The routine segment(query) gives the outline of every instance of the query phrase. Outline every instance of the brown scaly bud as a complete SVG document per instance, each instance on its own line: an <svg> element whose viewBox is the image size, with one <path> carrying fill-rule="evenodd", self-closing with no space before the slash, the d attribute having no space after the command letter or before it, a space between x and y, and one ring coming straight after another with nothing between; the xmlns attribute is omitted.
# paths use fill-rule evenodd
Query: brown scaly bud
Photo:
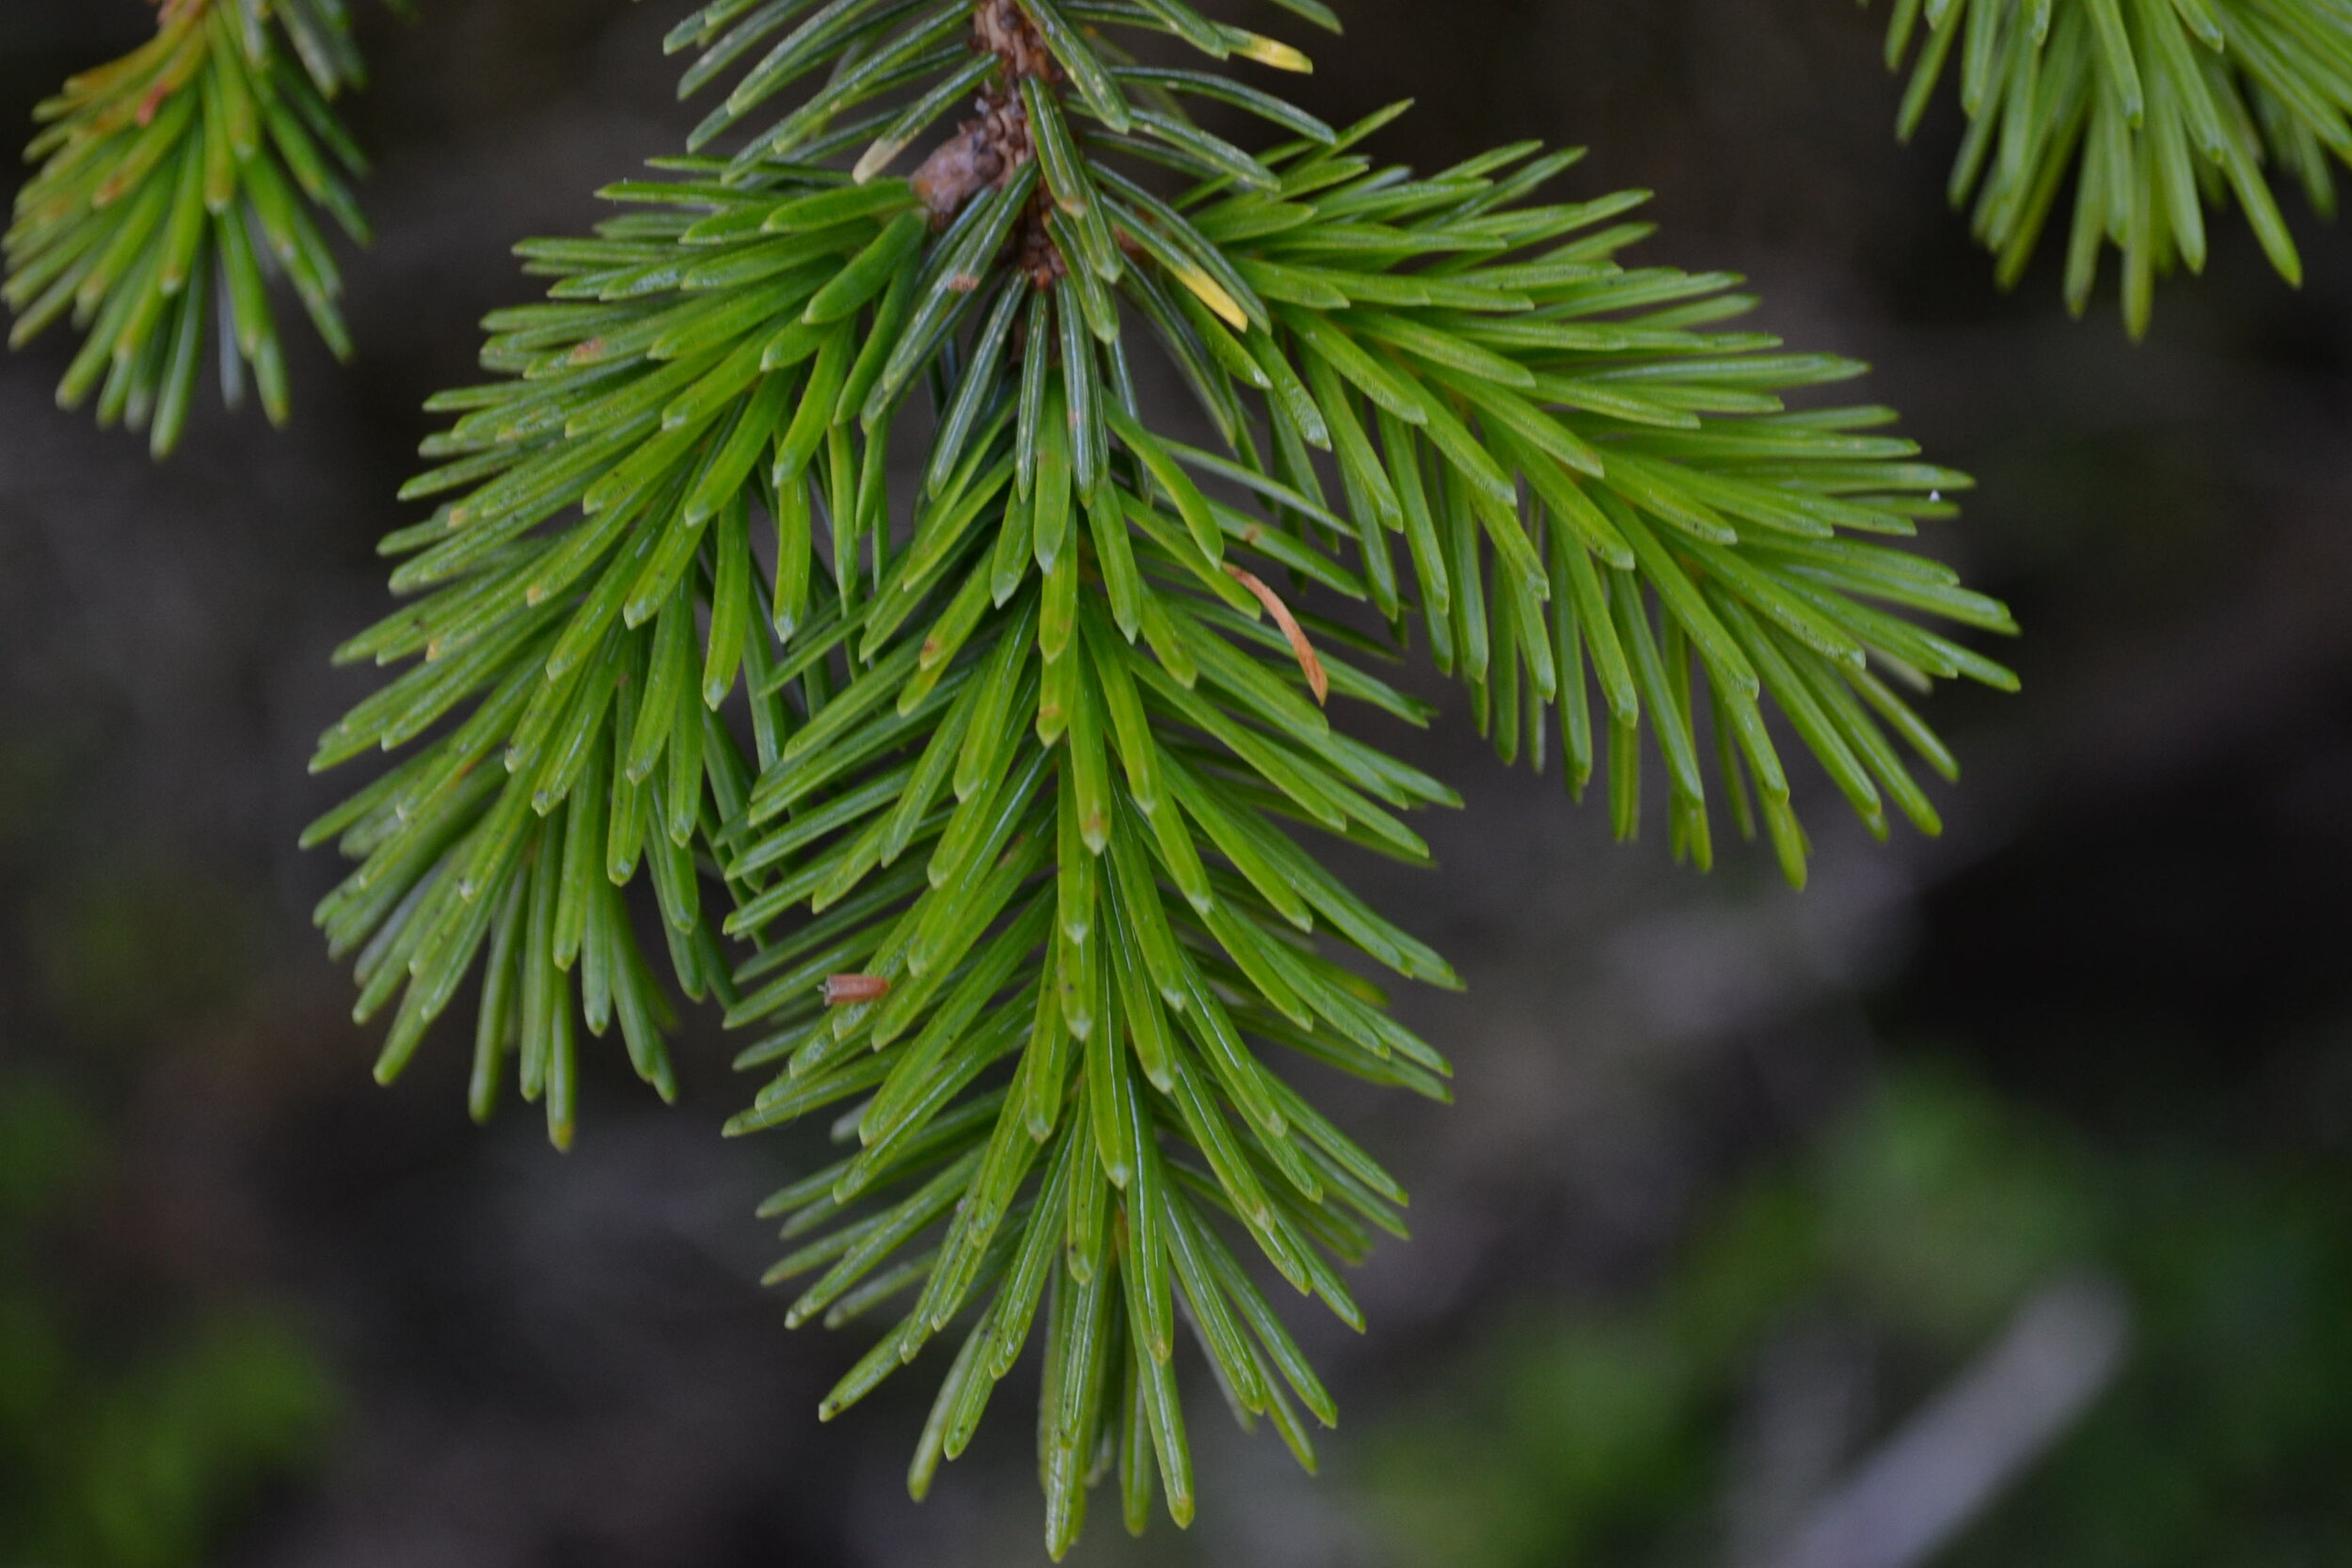
<svg viewBox="0 0 2352 1568"><path fill-rule="evenodd" d="M979 190L993 183L1006 169L1002 155L984 120L966 121L957 135L932 151L911 178L914 191L930 212L934 227L944 228Z"/></svg>
<svg viewBox="0 0 2352 1568"><path fill-rule="evenodd" d="M911 182L938 228L944 228L982 189L999 185L1035 154L1020 89L1021 79L1033 76L1051 84L1058 75L1043 41L1015 0L979 0L974 9L973 47L997 56L1001 70L996 83L977 97L975 117L961 122L955 135L936 149L915 171Z"/></svg>
<svg viewBox="0 0 2352 1568"><path fill-rule="evenodd" d="M1024 76L1038 76L1052 82L1057 73L1043 40L1015 0L978 0L975 7L974 34L978 46L998 55L1005 63L1009 81Z"/></svg>

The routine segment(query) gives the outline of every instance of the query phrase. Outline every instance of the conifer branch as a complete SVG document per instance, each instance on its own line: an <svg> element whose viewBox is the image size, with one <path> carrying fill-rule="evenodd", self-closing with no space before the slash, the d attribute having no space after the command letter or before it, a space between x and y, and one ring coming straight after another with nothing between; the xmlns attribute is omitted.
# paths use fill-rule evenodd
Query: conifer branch
<svg viewBox="0 0 2352 1568"><path fill-rule="evenodd" d="M2300 182L2314 211L2331 218L2337 204L2330 159L2352 161L2352 5L2344 0L1895 0L1886 44L1890 69L1914 61L1899 126L1908 139L1948 70L1956 73L1969 128L1950 181L1954 206L1970 205L1975 234L1994 255L2004 287L2022 277L2072 173L2075 185L2063 288L2077 316L2086 309L2107 245L2122 252L2122 310L2134 337L2146 331L2156 280L2180 265L2201 273L2209 251L2205 210L2235 202L2280 275L2299 285L2302 262L2263 166L2272 163Z"/></svg>
<svg viewBox="0 0 2352 1568"><path fill-rule="evenodd" d="M342 651L407 669L323 738L321 768L381 748L414 753L311 830L359 862L319 912L337 950L358 953L363 1016L399 1001L378 1072L389 1079L478 972L474 1114L485 1117L510 1070L570 1139L580 1037L619 1031L636 1070L668 1094L667 1000L641 946L624 891L645 870L677 988L758 1033L738 1066L770 1075L733 1133L833 1114L844 1158L776 1195L797 1322L902 1313L823 1407L837 1415L942 1335L960 1340L909 1477L919 1497L1032 1336L1045 1345L1040 1464L1055 1554L1076 1537L1089 1483L1116 1467L1127 1524L1194 1508L1172 1350L1182 1319L1245 1426L1263 1417L1311 1465L1303 1413L1331 1420L1329 1401L1256 1283L1265 1268L1360 1327L1338 1268L1401 1226L1405 1194L1277 1069L1290 1055L1443 1101L1447 1062L1392 1019L1343 948L1408 979L1457 985L1444 960L1350 895L1293 835L1302 828L1422 863L1408 813L1455 796L1343 730L1354 703L1421 724L1432 715L1355 657L1390 656L1311 613L1324 594L1369 604L1403 642L1418 625L1506 756L1542 756L1554 706L1572 787L1593 772L1601 721L1618 830L1632 831L1644 720L1674 782L1674 847L1706 864L1712 851L1699 737L1709 726L1734 818L1768 830L1792 879L1805 857L1772 714L1879 829L1888 799L1929 832L1935 818L1893 740L1948 771L1950 757L1883 678L2011 677L1909 614L2006 632L2007 611L1892 540L1947 514L1962 476L1920 463L1874 409L1789 411L1780 397L1860 370L1715 326L1747 307L1724 277L1620 266L1637 198L1529 205L1575 157L1516 147L1423 179L1358 151L1395 110L1337 132L1257 87L1212 71L1135 63L1123 31L1159 32L1218 60L1303 69L1304 55L1170 0L717 0L674 32L692 90L743 69L690 154L604 193L628 209L590 235L519 247L551 297L490 318L485 384L434 400L454 420L405 494L439 509L385 542L405 606ZM1140 353L1165 355L1211 416L1217 451L1158 431L1134 389ZM1254 154L1200 128L1184 105L1202 97L1249 109L1290 138ZM886 464L902 424L926 440L911 494Z"/></svg>
<svg viewBox="0 0 2352 1568"><path fill-rule="evenodd" d="M99 422L148 430L153 456L166 457L178 445L210 350L226 404L238 405L249 372L268 419L281 425L290 415L288 379L268 283L287 280L317 332L340 359L352 346L338 308L342 281L320 215L363 244L369 232L349 184L367 166L331 107L334 98L365 81L343 0L164 0L154 39L121 59L74 78L35 112L44 126L26 150L43 167L20 192L5 243L8 277L0 292L16 318L9 341L16 348L67 315L85 339L56 392L61 406L77 407L96 391Z"/></svg>
<svg viewBox="0 0 2352 1568"><path fill-rule="evenodd" d="M1915 444L1874 432L1895 417L1875 406L1788 411L1780 394L1854 378L1865 367L1832 356L1786 354L1770 335L1706 330L1752 308L1731 277L1619 266L1614 257L1651 230L1623 221L1641 193L1554 207L1518 204L1580 155L1512 148L1421 181L1347 151L1383 115L1327 145L1304 141L1264 155L1280 181L1270 193L1207 186L1182 203L1185 221L1265 303L1266 325L1229 323L1196 304L1184 314L1193 351L1177 358L1230 443L1226 458L1183 452L1197 472L1249 485L1289 527L1351 541L1376 604L1401 626L1414 596L1438 665L1467 682L1475 718L1504 757L1544 764L1550 710L1557 707L1569 788L1580 796L1597 767L1596 731L1606 725L1611 815L1622 837L1639 823L1640 733L1645 719L1671 782L1674 852L1710 863L1709 771L1746 836L1761 817L1791 882L1802 883L1806 849L1762 703L1778 712L1874 832L1885 834L1888 800L1924 833L1939 831L1937 816L1892 742L1901 738L1940 772L1951 760L1872 666L1916 689L1957 675L2013 689L2008 670L1881 607L1918 611L1998 634L2016 630L2006 610L1931 561L1852 534L1899 539L1951 512L1966 476L1915 461ZM1316 452L1340 479L1337 500L1327 495Z"/></svg>

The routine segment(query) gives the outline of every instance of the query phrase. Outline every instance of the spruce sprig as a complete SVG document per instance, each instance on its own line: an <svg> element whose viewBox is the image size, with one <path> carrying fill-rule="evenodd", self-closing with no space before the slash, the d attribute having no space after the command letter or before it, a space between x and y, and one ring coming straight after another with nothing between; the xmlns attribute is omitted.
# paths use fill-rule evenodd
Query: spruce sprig
<svg viewBox="0 0 2352 1568"><path fill-rule="evenodd" d="M1951 760L1892 685L2008 673L1911 617L2008 631L2007 612L1897 543L1966 482L1919 461L1876 409L1788 410L1780 398L1859 370L1717 326L1749 304L1724 277L1621 266L1634 198L1531 205L1574 157L1519 146L1422 179L1357 150L1395 111L1340 131L1220 72L1134 63L1120 29L1173 36L1214 58L1301 68L1303 55L1168 0L717 0L672 35L703 52L688 88L743 71L698 140L741 135L605 192L628 209L589 236L521 246L550 299L491 317L485 384L434 400L453 420L405 495L439 507L385 542L407 604L342 652L408 668L323 738L318 766L415 745L413 755L311 830L359 862L319 912L335 946L358 953L362 1015L400 1002L378 1070L389 1079L478 971L474 1113L485 1117L510 1070L570 1140L580 1035L619 1031L637 1070L668 1094L668 1010L623 892L645 868L677 988L759 1032L738 1064L769 1075L734 1133L832 1115L843 1158L775 1195L796 1322L902 1314L824 1404L836 1415L943 1335L959 1341L909 1477L920 1496L1033 1337L1044 1342L1039 1460L1055 1554L1076 1537L1089 1484L1117 1470L1126 1523L1194 1508L1173 1349L1183 1321L1245 1426L1263 1417L1311 1465L1305 1414L1331 1420L1330 1402L1260 1289L1258 1263L1360 1327L1339 1270L1400 1224L1405 1194L1277 1069L1292 1055L1443 1101L1445 1059L1398 1023L1343 951L1408 978L1456 985L1443 959L1355 898L1293 835L1303 828L1421 863L1408 814L1452 791L1346 734L1325 705L1333 694L1421 724L1431 714L1343 650L1395 651L1308 611L1311 594L1365 603L1399 646L1419 626L1505 754L1543 757L1553 706L1573 788L1595 771L1600 721L1618 830L1633 831L1642 729L1667 762L1677 850L1711 856L1699 736L1711 731L1728 804L1801 877L1805 851L1773 725L1798 737L1875 829L1889 800L1931 832L1935 816L1892 745ZM1136 394L1136 354L1169 360L1210 415L1216 451L1172 439ZM1187 98L1249 108L1292 138L1252 154L1196 125ZM914 483L894 486L887 452L894 434L922 439ZM927 134L930 150L905 179L887 171Z"/></svg>
<svg viewBox="0 0 2352 1568"><path fill-rule="evenodd" d="M1917 462L1915 443L1879 432L1895 415L1870 406L1788 411L1780 394L1854 378L1865 367L1836 356L1786 354L1771 335L1706 330L1752 308L1732 277L1620 266L1613 258L1651 230L1627 221L1641 193L1547 207L1519 203L1581 155L1512 147L1422 180L1345 150L1387 117L1377 115L1329 147L1302 142L1266 155L1281 181L1270 193L1211 186L1179 205L1263 302L1264 325L1186 312L1190 352L1176 356L1231 443L1225 460L1185 452L1196 470L1252 487L1290 527L1349 540L1380 610L1402 625L1412 585L1436 663L1467 682L1476 720L1505 759L1546 760L1548 714L1557 706L1569 787L1579 797L1597 768L1596 731L1605 725L1611 816L1621 837L1636 832L1644 717L1671 780L1673 849L1710 863L1707 773L1715 770L1743 837L1765 826L1791 882L1803 884L1806 848L1761 701L1775 707L1871 830L1884 837L1887 800L1926 833L1939 819L1894 742L1949 776L1953 761L1880 672L1915 689L1958 675L2013 689L2010 671L1886 610L1905 609L1994 633L2014 633L2009 612L1937 563L1873 541L1915 535L1918 519L1947 516L1966 476ZM1319 467L1336 468L1340 498L1328 496Z"/></svg>
<svg viewBox="0 0 2352 1568"><path fill-rule="evenodd" d="M2336 200L2330 159L2352 161L2352 5L2344 0L1896 0L1886 43L1891 70L1914 58L1899 127L1907 139L1954 63L1969 127L1950 179L1952 203L1970 206L1976 236L1994 253L2004 287L2022 277L2072 174L2076 178L2063 287L2069 307L2079 316L2092 294L2105 247L2122 252L2122 310L2133 336L2146 331L2156 280L2181 265L2201 272L2209 248L2205 211L2234 201L2280 276L2299 285L2302 262L2264 166L2272 163L2299 182L2315 212L2332 217Z"/></svg>
<svg viewBox="0 0 2352 1568"><path fill-rule="evenodd" d="M20 347L63 316L86 336L56 393L61 406L79 407L95 390L99 422L148 430L152 455L167 457L181 439L210 348L225 403L239 405L249 372L267 418L281 425L291 415L286 366L269 291L273 278L286 279L322 339L340 359L352 349L338 306L342 278L320 216L364 244L369 230L349 184L367 166L331 104L366 75L342 0L166 0L155 37L125 57L74 78L35 112L43 128L26 150L43 166L19 193L5 241L8 278L0 293L16 317L9 344Z"/></svg>

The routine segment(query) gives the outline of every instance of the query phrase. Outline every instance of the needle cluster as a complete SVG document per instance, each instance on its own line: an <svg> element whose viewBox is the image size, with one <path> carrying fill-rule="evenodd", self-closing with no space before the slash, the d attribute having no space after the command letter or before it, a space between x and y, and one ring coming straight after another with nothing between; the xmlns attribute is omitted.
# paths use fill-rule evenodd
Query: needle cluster
<svg viewBox="0 0 2352 1568"><path fill-rule="evenodd" d="M1307 1465L1333 1404L1269 1299L1276 1280L1363 1327L1341 1271L1405 1225L1401 1185L1311 1101L1319 1069L1445 1101L1447 1059L1389 1014L1385 983L1459 984L1445 959L1353 895L1312 851L1331 839L1422 863L1416 811L1460 803L1450 787L1349 733L1364 707L1418 726L1435 711L1390 684L1388 667L1420 642L1502 754L1603 788L1619 835L1639 831L1645 767L1661 767L1671 847L1704 867L1725 830L1766 840L1791 882L1807 863L1794 765L1809 758L1872 831L1938 825L1918 770L1955 771L1913 703L1940 680L2014 681L1948 630L2013 631L2008 613L1910 543L1968 483L1891 432L1890 411L1822 398L1863 368L1736 325L1754 304L1733 277L1629 262L1643 194L1551 199L1577 155L1524 143L1423 175L1369 150L1402 106L1334 128L1272 88L1305 55L1177 0L713 0L673 31L690 94L732 80L686 152L603 193L619 211L592 232L518 247L548 297L489 317L482 384L447 392L408 499L433 509L383 541L400 607L340 653L397 672L322 738L316 767L404 754L310 832L355 863L318 913L332 947L356 958L360 1017L391 1017L377 1072L389 1081L469 992L477 1117L512 1085L571 1141L583 1049L606 1037L667 1098L675 998L716 1000L759 1081L731 1134L827 1120L840 1155L773 1196L793 1322L889 1321L819 1413L831 1419L938 1341L946 1367L909 1478L917 1497L971 1439L999 1381L1041 1342L1040 1473L1055 1555L1076 1538L1092 1483L1113 1477L1126 1525L1195 1509L1177 1341L1189 1338L1241 1424L1269 1423ZM210 87L182 96L157 210L215 215ZM226 8L165 27L215 77L253 61ZM1149 359L1199 404L1188 440L1137 387ZM73 103L145 102L155 77ZM1337 25L1316 0L1281 0L1310 24Z"/></svg>
<svg viewBox="0 0 2352 1568"><path fill-rule="evenodd" d="M317 332L339 358L352 346L338 308L342 280L322 219L363 244L369 231L349 184L367 166L331 107L335 98L365 78L343 0L166 0L154 38L128 55L73 79L35 112L43 127L26 150L42 167L20 191L5 243L11 347L21 346L63 316L83 333L83 344L56 391L61 406L77 407L96 392L99 421L147 431L154 456L167 456L178 443L209 357L215 364L224 401L238 405L249 377L269 420L283 424L290 411L286 367L271 296L273 280L288 282Z"/></svg>
<svg viewBox="0 0 2352 1568"><path fill-rule="evenodd" d="M1953 204L1970 207L1977 237L1995 254L2004 285L2021 277L2072 177L2074 195L2063 286L2077 316L2087 308L2106 246L2122 253L2122 311L2135 338L2148 326L2155 280L2181 265L2200 273L2208 254L2206 210L2235 203L2280 276L2299 284L2301 261L2265 168L2286 170L2323 216L2335 212L2333 161L2352 162L2352 5L2345 0L1895 0L1886 44L1890 69L1914 60L1899 125L1907 138L1954 63L1969 127L1950 181Z"/></svg>

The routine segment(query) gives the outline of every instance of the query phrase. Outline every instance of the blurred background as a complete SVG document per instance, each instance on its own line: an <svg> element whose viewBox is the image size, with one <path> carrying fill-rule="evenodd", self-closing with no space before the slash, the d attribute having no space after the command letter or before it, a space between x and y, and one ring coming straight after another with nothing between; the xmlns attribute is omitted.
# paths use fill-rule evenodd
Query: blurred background
<svg viewBox="0 0 2352 1568"><path fill-rule="evenodd" d="M1075 1561L1166 1564L1849 1568L1929 1562L2291 1568L2352 1558L2352 233L2295 214L2311 281L2289 292L2233 218L2203 282L2163 290L2151 341L2128 345L2111 306L2071 325L2048 263L2006 299L1942 198L1958 110L1899 149L1876 14L1830 0L1352 0L1303 98L1335 120L1409 94L1421 106L1375 145L1425 169L1518 136L1592 147L1569 190L1656 189L1647 260L1748 274L1770 330L1877 363L1869 393L1982 487L1930 545L2019 610L2021 698L1955 690L1932 705L1967 768L1940 841L1874 845L1817 788L1815 886L1795 897L1755 852L1702 880L1486 753L1466 721L1391 740L1461 786L1469 809L1426 823L1442 872L1350 863L1358 887L1458 962L1470 993L1405 995L1403 1012L1459 1067L1455 1107L1342 1093L1340 1111L1414 1192L1414 1243L1387 1249L1359 1280L1369 1336L1295 1314L1344 1409L1315 1481L1193 1391L1202 1517L1131 1544L1104 1508ZM326 654L386 603L376 557L435 388L471 379L479 314L528 296L507 246L594 221L590 191L683 135L660 40L682 0L425 0L421 27L365 18L378 84L352 111L380 166L367 196L380 239L349 265L357 364L302 356L290 433L208 411L170 467L52 406L63 340L0 360L0 1564L75 1567L1019 1563L1042 1560L1022 1395L917 1509L901 1483L930 1368L826 1428L814 1404L863 1346L858 1335L785 1334L753 1205L810 1152L787 1136L723 1145L730 1046L706 1022L683 1050L684 1103L662 1112L596 1058L576 1153L557 1156L528 1112L472 1131L452 1047L385 1092L307 916L339 870L294 837L347 784L306 776L310 741L367 684ZM152 25L138 0L0 3L0 126Z"/></svg>

